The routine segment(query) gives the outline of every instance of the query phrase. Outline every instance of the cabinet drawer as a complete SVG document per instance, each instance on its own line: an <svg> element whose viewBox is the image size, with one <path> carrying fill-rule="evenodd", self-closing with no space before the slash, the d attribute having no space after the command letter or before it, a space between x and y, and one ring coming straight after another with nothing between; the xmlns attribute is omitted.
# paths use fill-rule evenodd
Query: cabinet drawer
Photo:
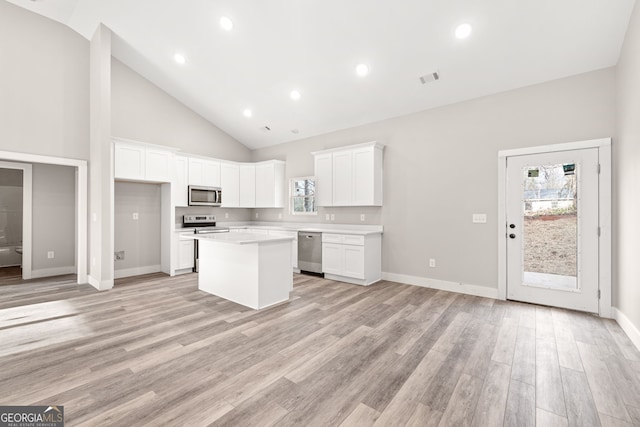
<svg viewBox="0 0 640 427"><path fill-rule="evenodd" d="M364 236L360 235L342 235L342 243L344 244L351 245L364 246Z"/></svg>
<svg viewBox="0 0 640 427"><path fill-rule="evenodd" d="M346 235L338 234L322 233L322 243L334 243L360 246L364 246L364 236L360 235Z"/></svg>
<svg viewBox="0 0 640 427"><path fill-rule="evenodd" d="M322 233L322 242L325 243L341 243L343 242L342 235L336 234Z"/></svg>

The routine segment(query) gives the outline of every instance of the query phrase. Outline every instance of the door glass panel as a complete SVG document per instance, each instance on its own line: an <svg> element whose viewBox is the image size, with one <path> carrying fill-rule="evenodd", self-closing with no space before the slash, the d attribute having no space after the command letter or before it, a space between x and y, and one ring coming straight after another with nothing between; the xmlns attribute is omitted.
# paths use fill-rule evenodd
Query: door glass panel
<svg viewBox="0 0 640 427"><path fill-rule="evenodd" d="M543 165L523 168L523 219L524 229L522 233L523 239L523 285L541 287L572 291L578 291L577 268L577 217L578 165L574 163Z"/></svg>

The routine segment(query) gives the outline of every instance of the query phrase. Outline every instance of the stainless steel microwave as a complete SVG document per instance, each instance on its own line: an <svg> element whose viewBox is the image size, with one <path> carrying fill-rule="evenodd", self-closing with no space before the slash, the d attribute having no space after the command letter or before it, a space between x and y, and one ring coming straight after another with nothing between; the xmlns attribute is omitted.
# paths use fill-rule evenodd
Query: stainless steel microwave
<svg viewBox="0 0 640 427"><path fill-rule="evenodd" d="M219 187L211 187L190 185L188 188L188 206L221 206L222 200L222 189Z"/></svg>

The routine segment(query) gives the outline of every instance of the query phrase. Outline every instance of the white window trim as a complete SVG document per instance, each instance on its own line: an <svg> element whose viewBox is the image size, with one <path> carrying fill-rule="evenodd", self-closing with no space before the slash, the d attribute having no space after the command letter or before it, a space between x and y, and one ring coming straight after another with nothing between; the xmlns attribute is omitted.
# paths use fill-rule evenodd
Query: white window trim
<svg viewBox="0 0 640 427"><path fill-rule="evenodd" d="M290 179L289 184L289 211L291 215L313 215L311 216L317 215L317 205L314 204L316 208L316 211L310 212L294 212L294 205L293 203L294 197L312 197L315 199L316 196L300 196L294 196L293 191L294 183L295 181L313 179L315 183L315 176L303 176L301 177L294 177Z"/></svg>

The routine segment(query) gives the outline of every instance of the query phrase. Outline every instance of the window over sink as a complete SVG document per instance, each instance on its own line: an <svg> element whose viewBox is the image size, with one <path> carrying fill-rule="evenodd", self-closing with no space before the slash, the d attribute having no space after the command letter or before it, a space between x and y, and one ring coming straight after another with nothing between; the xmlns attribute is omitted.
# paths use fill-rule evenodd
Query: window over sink
<svg viewBox="0 0 640 427"><path fill-rule="evenodd" d="M291 190L290 192L291 196L290 201L291 213L294 215L317 215L317 210L315 196L315 177L299 177L291 179Z"/></svg>

